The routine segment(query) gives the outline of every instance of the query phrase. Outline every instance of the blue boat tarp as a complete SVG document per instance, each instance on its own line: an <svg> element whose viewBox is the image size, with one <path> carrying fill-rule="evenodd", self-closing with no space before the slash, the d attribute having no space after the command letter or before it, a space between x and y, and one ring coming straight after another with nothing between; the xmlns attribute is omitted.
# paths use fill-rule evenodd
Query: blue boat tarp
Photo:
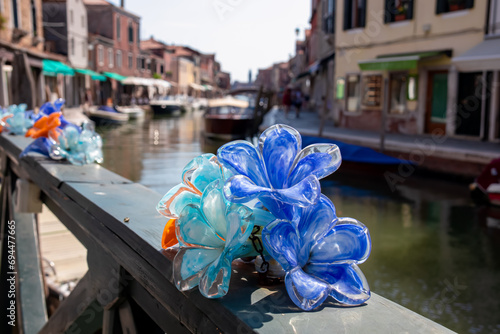
<svg viewBox="0 0 500 334"><path fill-rule="evenodd" d="M352 162L375 164L395 165L403 163L410 163L407 161L389 156L376 151L370 148L346 143L336 140L318 137L308 136L302 136L302 144L303 148L313 144L323 143L336 144L339 148L341 152L342 160Z"/></svg>

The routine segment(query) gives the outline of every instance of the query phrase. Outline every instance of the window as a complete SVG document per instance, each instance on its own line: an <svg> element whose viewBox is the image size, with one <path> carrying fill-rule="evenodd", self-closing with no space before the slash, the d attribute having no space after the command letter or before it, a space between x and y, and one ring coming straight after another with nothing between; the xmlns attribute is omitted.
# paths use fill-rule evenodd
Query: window
<svg viewBox="0 0 500 334"><path fill-rule="evenodd" d="M81 17L81 27L84 28L85 26L85 18L83 14Z"/></svg>
<svg viewBox="0 0 500 334"><path fill-rule="evenodd" d="M146 61L146 68L149 73L151 70L151 61L152 60L148 59Z"/></svg>
<svg viewBox="0 0 500 334"><path fill-rule="evenodd" d="M407 73L391 73L389 82L390 100L389 113L394 114L403 114L406 110L407 93L408 89L407 87L408 75Z"/></svg>
<svg viewBox="0 0 500 334"><path fill-rule="evenodd" d="M113 49L112 48L108 48L108 67L112 68L114 65Z"/></svg>
<svg viewBox="0 0 500 334"><path fill-rule="evenodd" d="M413 18L413 0L386 0L385 16L384 17L385 23L395 22L399 21L410 20Z"/></svg>
<svg viewBox="0 0 500 334"><path fill-rule="evenodd" d="M131 69L133 68L133 57L132 53L129 53L128 56L128 68Z"/></svg>
<svg viewBox="0 0 500 334"><path fill-rule="evenodd" d="M359 75L348 75L346 85L347 83L346 92L346 110L350 112L355 112L359 110L360 90L360 84Z"/></svg>
<svg viewBox="0 0 500 334"><path fill-rule="evenodd" d="M87 45L85 40L83 41L82 42L82 57L87 57Z"/></svg>
<svg viewBox="0 0 500 334"><path fill-rule="evenodd" d="M336 99L340 100L344 99L345 95L345 79L341 77L338 77L336 83Z"/></svg>
<svg viewBox="0 0 500 334"><path fill-rule="evenodd" d="M134 33L133 29L132 22L129 22L128 31L128 37L129 43L133 43Z"/></svg>
<svg viewBox="0 0 500 334"><path fill-rule="evenodd" d="M37 24L36 9L36 5L34 0L31 0L31 11L32 25L33 35L36 36L37 36Z"/></svg>
<svg viewBox="0 0 500 334"><path fill-rule="evenodd" d="M363 86L362 104L366 106L375 107L379 107L381 102L382 90L382 75L367 75L363 77L363 83L362 88Z"/></svg>
<svg viewBox="0 0 500 334"><path fill-rule="evenodd" d="M344 0L344 30L364 27L366 19L366 0Z"/></svg>
<svg viewBox="0 0 500 334"><path fill-rule="evenodd" d="M164 66L162 65L160 65L160 74L163 74L164 72Z"/></svg>
<svg viewBox="0 0 500 334"><path fill-rule="evenodd" d="M117 68L121 68L122 66L122 52L119 50L117 50L116 53L116 66Z"/></svg>
<svg viewBox="0 0 500 334"><path fill-rule="evenodd" d="M141 70L142 66L142 61L140 57L137 57L137 70Z"/></svg>
<svg viewBox="0 0 500 334"><path fill-rule="evenodd" d="M137 25L137 29L136 32L137 36L135 37L137 37L136 40L138 47L140 47L140 32L139 25Z"/></svg>
<svg viewBox="0 0 500 334"><path fill-rule="evenodd" d="M70 23L73 24L74 20L73 10L70 10Z"/></svg>
<svg viewBox="0 0 500 334"><path fill-rule="evenodd" d="M71 55L75 55L75 43L74 38L71 38L70 43L70 51Z"/></svg>
<svg viewBox="0 0 500 334"><path fill-rule="evenodd" d="M98 62L101 67L104 63L104 49L102 45L99 45L98 48Z"/></svg>
<svg viewBox="0 0 500 334"><path fill-rule="evenodd" d="M496 1L495 1L490 2L490 3L487 33L490 35L498 35L500 32L500 2Z"/></svg>
<svg viewBox="0 0 500 334"><path fill-rule="evenodd" d="M436 7L436 14L438 14L450 12L467 9L473 8L474 4L474 0L437 0Z"/></svg>
<svg viewBox="0 0 500 334"><path fill-rule="evenodd" d="M335 18L336 0L327 0L323 3L324 5L324 9L323 11L325 14L323 18L323 31L327 34L334 34L335 32Z"/></svg>
<svg viewBox="0 0 500 334"><path fill-rule="evenodd" d="M18 10L18 0L12 0L11 3L12 14L13 20L13 27L15 28L19 28L20 26L20 20Z"/></svg>
<svg viewBox="0 0 500 334"><path fill-rule="evenodd" d="M116 34L117 40L120 40L121 38L121 28L120 17L118 14L116 17Z"/></svg>

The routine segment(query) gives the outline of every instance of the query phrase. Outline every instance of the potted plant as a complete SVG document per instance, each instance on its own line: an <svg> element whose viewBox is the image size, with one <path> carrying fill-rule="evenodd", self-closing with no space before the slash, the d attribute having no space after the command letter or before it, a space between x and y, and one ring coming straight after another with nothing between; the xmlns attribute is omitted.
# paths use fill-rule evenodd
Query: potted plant
<svg viewBox="0 0 500 334"><path fill-rule="evenodd" d="M449 11L456 11L460 10L465 9L465 6L464 1L458 0L449 0L448 3L449 7Z"/></svg>
<svg viewBox="0 0 500 334"><path fill-rule="evenodd" d="M407 9L405 6L401 5L397 7L396 12L394 17L394 21L402 21L407 19Z"/></svg>

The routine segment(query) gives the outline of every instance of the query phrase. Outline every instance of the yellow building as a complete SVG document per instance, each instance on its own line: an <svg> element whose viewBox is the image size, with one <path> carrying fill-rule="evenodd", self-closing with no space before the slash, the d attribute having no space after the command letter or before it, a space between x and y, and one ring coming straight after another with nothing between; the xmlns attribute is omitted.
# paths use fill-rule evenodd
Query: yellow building
<svg viewBox="0 0 500 334"><path fill-rule="evenodd" d="M495 120L498 113L498 102L483 98L485 92L498 77L498 73L472 69L462 70L458 63L459 57L483 42L487 23L488 1L458 0L433 0L425 1L403 0L364 0L348 1L336 1L336 20L335 95L341 110L336 120L340 126L349 128L392 132L410 134L442 134L494 140L498 137L498 127ZM499 0L491 0L494 5Z"/></svg>

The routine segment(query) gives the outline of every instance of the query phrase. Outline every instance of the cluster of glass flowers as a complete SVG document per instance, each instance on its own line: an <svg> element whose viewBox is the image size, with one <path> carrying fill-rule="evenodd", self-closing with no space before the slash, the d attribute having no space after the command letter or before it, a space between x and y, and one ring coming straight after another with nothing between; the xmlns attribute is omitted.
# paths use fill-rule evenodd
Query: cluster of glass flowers
<svg viewBox="0 0 500 334"><path fill-rule="evenodd" d="M37 114L31 112L25 118L31 120L31 125L17 134L21 134L35 139L21 154L21 158L32 152L40 153L56 160L66 159L71 163L75 165L82 165L96 162L100 163L103 161L101 137L95 132L93 126L88 123L84 123L81 127L71 123L64 119L60 110L65 101L60 99L52 103L47 103L42 106Z"/></svg>
<svg viewBox="0 0 500 334"><path fill-rule="evenodd" d="M311 145L301 150L301 136L295 129L285 125L276 125L269 128L260 136L258 148L246 141L234 141L219 148L217 155L207 154L197 157L185 167L182 177L183 182L169 191L158 203L157 210L169 219L165 227L161 244L165 248L178 244L180 248L174 260L174 281L179 290L184 291L198 286L201 293L207 298L220 298L228 292L231 273L231 262L237 258L255 256L259 254L265 258L273 258L281 265L285 273L284 279L287 291L292 301L303 310L311 310L321 305L329 295L341 304L360 305L370 298L369 286L363 274L357 266L368 258L371 248L370 236L367 228L355 219L337 217L334 205L326 196L322 195L319 180L336 171L342 162L338 146L331 144L321 144ZM254 245L257 238L264 246L264 252Z"/></svg>

